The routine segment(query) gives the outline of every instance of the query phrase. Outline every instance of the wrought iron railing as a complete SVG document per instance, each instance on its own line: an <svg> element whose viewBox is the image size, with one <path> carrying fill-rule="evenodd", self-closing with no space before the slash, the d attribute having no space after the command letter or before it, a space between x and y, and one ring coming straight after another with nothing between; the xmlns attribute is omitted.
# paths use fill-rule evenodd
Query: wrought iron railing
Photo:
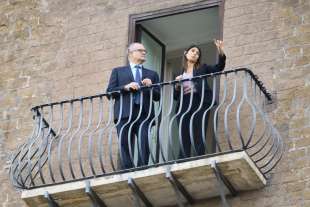
<svg viewBox="0 0 310 207"><path fill-rule="evenodd" d="M32 108L34 115L34 127L32 133L13 157L10 169L10 178L15 187L25 189L68 182L129 171L177 162L183 162L190 159L198 159L209 156L238 151L246 151L261 172L266 176L274 168L281 158L283 151L283 142L280 135L271 122L266 111L266 105L272 101L271 96L258 79L250 70L243 68L195 77L189 80L163 82L149 87L141 87L140 94L140 103L145 102L142 91L149 93L150 102L153 102L155 90L161 94L158 101L150 107L148 112L143 112L143 108L139 106L136 115L130 110L131 119L122 125L128 127L129 157L125 158L119 151L123 150L120 138L118 138L116 130L121 121L113 113L115 98L120 100L120 108L125 107L121 100L126 96L131 98L130 106L134 105L135 93L131 92L126 94L122 91L117 91L41 105ZM141 139L148 139L149 156L146 162L138 164L138 158L142 155ZM133 139L129 138L133 128L142 113L147 114L144 120L140 120L138 129L138 136ZM199 98L193 89L185 95L183 91L186 81L192 86L201 88ZM141 125L148 120L147 136L141 136ZM132 161L133 165L129 170L124 168L124 159ZM181 138L188 129L189 141ZM203 145L202 150L198 148L197 137ZM209 93L205 89L210 86L213 92ZM196 108L193 108L194 100L196 100ZM154 110L154 116L150 116L152 110ZM189 100L185 107L185 99ZM195 115L201 118L195 120ZM208 101L204 96L209 96Z"/></svg>

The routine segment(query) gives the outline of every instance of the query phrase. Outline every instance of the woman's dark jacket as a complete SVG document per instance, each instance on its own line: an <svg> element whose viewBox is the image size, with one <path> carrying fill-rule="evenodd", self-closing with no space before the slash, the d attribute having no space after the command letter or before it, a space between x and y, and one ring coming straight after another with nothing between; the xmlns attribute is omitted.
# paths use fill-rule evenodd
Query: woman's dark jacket
<svg viewBox="0 0 310 207"><path fill-rule="evenodd" d="M223 55L219 55L219 59L218 64L214 65L210 65L204 64L197 69L194 69L193 73L193 77L223 71L225 67L226 59L226 57L224 53ZM210 105L212 101L212 91L209 86L207 82L207 79L206 78L204 84L205 82L204 92L205 90L203 104L205 107L206 105ZM196 90L195 97L199 98L199 103L202 99L198 96L201 96L203 92L202 91L202 83L203 83L202 79L197 79L193 82ZM174 90L174 99L178 101L177 105L177 109L179 105L181 90Z"/></svg>

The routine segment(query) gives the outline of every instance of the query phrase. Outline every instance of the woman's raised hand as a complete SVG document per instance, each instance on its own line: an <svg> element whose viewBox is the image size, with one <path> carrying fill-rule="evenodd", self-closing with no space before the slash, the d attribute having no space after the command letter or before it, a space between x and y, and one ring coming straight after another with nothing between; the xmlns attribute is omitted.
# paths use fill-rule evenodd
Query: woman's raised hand
<svg viewBox="0 0 310 207"><path fill-rule="evenodd" d="M223 55L221 54L224 54L224 45L223 41L214 39L214 43L216 46L219 53L219 54Z"/></svg>

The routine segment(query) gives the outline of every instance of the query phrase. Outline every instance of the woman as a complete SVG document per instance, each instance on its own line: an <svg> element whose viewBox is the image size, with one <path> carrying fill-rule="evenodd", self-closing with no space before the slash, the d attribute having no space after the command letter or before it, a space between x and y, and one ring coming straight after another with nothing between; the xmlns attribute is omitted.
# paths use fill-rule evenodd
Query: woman
<svg viewBox="0 0 310 207"><path fill-rule="evenodd" d="M203 123L202 123L204 111L211 105L212 99L212 91L208 85L205 78L204 91L203 91L203 79L196 79L192 81L182 81L183 88L180 84L176 84L174 92L174 97L177 101L177 105L176 110L180 112L177 118L179 128L181 131L182 143L180 152L179 159L183 158L190 157L191 153L191 137L190 139L191 128L194 133L192 137L194 142L194 148L197 155L203 155L205 152L205 148L203 140L202 131ZM219 62L215 65L208 65L206 64L200 65L201 55L201 51L199 47L195 45L191 46L184 51L183 60L183 72L181 75L177 76L175 80L181 80L212 73L224 70L226 58L223 49L223 42L219 40L214 40L214 43L218 51L219 57ZM195 113L201 104L202 100L202 105L197 113ZM180 102L181 96L183 92L183 97L182 102ZM205 123L207 125L208 115L207 115ZM194 114L193 118L190 117ZM192 97L192 103L190 103Z"/></svg>

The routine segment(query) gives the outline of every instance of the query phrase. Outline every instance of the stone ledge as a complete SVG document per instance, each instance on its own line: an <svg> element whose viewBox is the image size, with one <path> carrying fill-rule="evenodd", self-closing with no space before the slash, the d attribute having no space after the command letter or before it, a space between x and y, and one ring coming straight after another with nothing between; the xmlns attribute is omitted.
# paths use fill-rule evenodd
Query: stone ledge
<svg viewBox="0 0 310 207"><path fill-rule="evenodd" d="M193 198L199 200L219 196L218 184L214 173L211 167L211 162L216 161L217 165L223 174L237 191L244 191L263 188L266 184L266 179L246 153L242 151L202 159L150 168L138 171L112 175L91 179L89 181L92 188L101 198L107 206L134 206L134 201L130 187L128 185L128 178L132 178L151 203L155 206L169 206L177 204L177 198L170 183L166 177L167 168L169 168L176 178L182 183ZM89 206L91 205L88 197L85 192L86 181L75 182L22 191L22 199L30 206L48 206L46 201L43 196L46 191L53 197L60 206ZM226 194L229 194L229 190L225 189Z"/></svg>

